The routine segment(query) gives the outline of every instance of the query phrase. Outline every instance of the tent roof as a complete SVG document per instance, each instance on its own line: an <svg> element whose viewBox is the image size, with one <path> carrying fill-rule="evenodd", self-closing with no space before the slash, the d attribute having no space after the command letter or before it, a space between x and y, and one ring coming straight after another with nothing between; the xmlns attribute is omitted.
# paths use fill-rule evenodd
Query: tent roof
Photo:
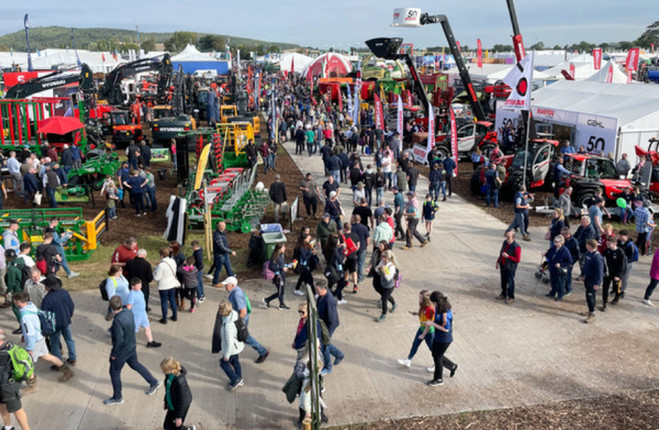
<svg viewBox="0 0 659 430"><path fill-rule="evenodd" d="M626 84L627 80L627 75L622 71L618 65L613 62L614 61L609 60L597 71L591 76L585 79L587 81L602 82L606 82L606 78L608 73L609 66L613 68L613 76L612 83Z"/></svg>
<svg viewBox="0 0 659 430"><path fill-rule="evenodd" d="M296 72L302 72L314 59L308 56L294 52L283 53L280 57L279 63L281 71L290 71L291 67L291 63L293 62L294 70Z"/></svg>
<svg viewBox="0 0 659 430"><path fill-rule="evenodd" d="M352 70L352 66L348 58L340 54L329 52L321 55L308 64L302 72L302 75L309 79L308 75L320 75L325 67L326 63L329 64L330 71L338 72L339 75L344 75L348 73Z"/></svg>
<svg viewBox="0 0 659 430"><path fill-rule="evenodd" d="M172 62L179 62L202 61L206 62L209 61L217 61L212 55L212 53L201 53L194 45L188 44L185 49L171 58Z"/></svg>
<svg viewBox="0 0 659 430"><path fill-rule="evenodd" d="M646 84L620 84L583 81L560 81L533 92L533 106L613 117L618 119L618 126L622 127L653 113L659 112L659 86Z"/></svg>

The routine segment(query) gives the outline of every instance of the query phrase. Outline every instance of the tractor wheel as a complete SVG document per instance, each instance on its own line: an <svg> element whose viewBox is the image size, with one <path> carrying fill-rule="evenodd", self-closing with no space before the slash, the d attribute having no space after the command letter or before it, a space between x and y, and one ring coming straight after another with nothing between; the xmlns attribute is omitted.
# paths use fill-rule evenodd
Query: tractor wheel
<svg viewBox="0 0 659 430"><path fill-rule="evenodd" d="M481 185L482 187L481 178L481 173L483 168L484 167L480 166L472 173L472 175L470 179L470 187L472 194L476 195L480 195L481 193Z"/></svg>
<svg viewBox="0 0 659 430"><path fill-rule="evenodd" d="M437 151L437 154L441 157L439 158L444 159L451 156L450 152L448 148L444 146L440 146Z"/></svg>
<svg viewBox="0 0 659 430"><path fill-rule="evenodd" d="M586 203L588 201L594 198L595 196L594 192L590 191L587 191L582 194L579 195L576 200L577 205L577 208L581 209L583 208L588 209Z"/></svg>
<svg viewBox="0 0 659 430"><path fill-rule="evenodd" d="M486 143L481 147L482 155L489 159L491 151L496 147L496 145L491 143Z"/></svg>

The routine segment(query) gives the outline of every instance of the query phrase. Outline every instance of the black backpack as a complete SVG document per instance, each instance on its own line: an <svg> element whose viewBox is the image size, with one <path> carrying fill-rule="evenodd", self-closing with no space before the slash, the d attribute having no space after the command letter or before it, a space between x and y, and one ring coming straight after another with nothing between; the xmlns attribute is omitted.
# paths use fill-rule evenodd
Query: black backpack
<svg viewBox="0 0 659 430"><path fill-rule="evenodd" d="M101 281L98 287L100 291L101 297L103 301L109 301L109 296L108 298L107 292L105 286L106 286L107 278Z"/></svg>
<svg viewBox="0 0 659 430"><path fill-rule="evenodd" d="M237 317L239 318L235 321L235 325L237 330L237 340L241 342L246 342L249 336L249 332L248 331L247 326L244 321L241 317Z"/></svg>

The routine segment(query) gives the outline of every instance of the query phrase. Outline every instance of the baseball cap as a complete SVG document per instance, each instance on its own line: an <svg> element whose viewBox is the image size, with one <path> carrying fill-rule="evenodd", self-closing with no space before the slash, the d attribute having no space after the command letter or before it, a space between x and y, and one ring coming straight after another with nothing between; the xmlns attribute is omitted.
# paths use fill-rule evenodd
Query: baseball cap
<svg viewBox="0 0 659 430"><path fill-rule="evenodd" d="M237 283L238 283L236 278L232 276L228 276L223 282L220 283L223 285L231 284L233 285L237 285Z"/></svg>

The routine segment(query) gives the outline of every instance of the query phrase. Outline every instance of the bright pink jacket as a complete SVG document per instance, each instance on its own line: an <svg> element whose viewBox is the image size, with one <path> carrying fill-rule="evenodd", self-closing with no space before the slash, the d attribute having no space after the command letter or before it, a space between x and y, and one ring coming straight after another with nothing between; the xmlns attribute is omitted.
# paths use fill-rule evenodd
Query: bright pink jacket
<svg viewBox="0 0 659 430"><path fill-rule="evenodd" d="M650 276L652 279L659 280L659 251L655 251L655 252L651 266L650 272Z"/></svg>

